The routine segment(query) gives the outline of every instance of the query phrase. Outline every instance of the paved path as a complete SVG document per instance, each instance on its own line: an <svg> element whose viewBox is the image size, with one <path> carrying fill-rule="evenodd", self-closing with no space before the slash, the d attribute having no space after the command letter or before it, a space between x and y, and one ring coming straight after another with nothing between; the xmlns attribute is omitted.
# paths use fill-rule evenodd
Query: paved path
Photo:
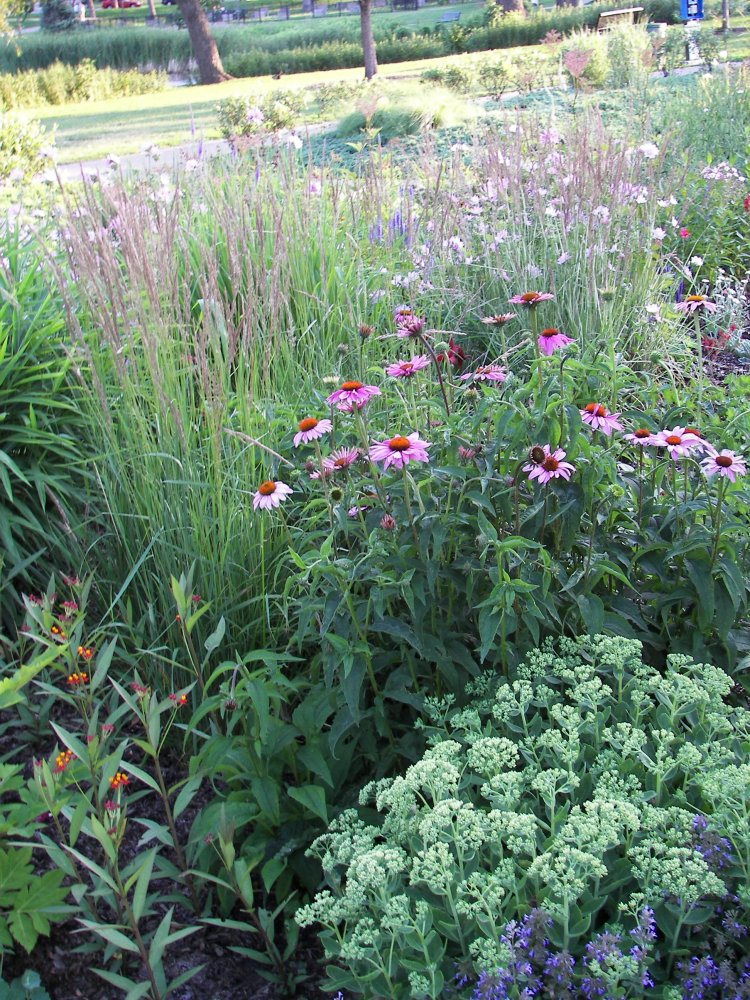
<svg viewBox="0 0 750 1000"><path fill-rule="evenodd" d="M170 170L191 160L206 159L219 154L231 153L229 143L224 139L196 141L172 147L154 147L154 152L145 151L114 157L63 164L57 165L57 172L61 180L80 180L82 176L93 177L110 172L113 168L122 170L126 172L145 169L158 170L165 169Z"/></svg>

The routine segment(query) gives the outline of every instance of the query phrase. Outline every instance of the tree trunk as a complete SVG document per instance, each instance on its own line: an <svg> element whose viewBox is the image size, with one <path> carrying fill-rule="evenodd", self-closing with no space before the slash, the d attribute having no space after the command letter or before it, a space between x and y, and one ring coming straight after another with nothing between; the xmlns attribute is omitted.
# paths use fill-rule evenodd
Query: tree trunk
<svg viewBox="0 0 750 1000"><path fill-rule="evenodd" d="M378 72L376 49L372 25L372 15L371 6L372 0L360 0L361 26L362 43L364 59L365 76L366 80L371 80Z"/></svg>
<svg viewBox="0 0 750 1000"><path fill-rule="evenodd" d="M87 0L88 16L90 19L95 20L96 18L96 11L95 7L94 0Z"/></svg>
<svg viewBox="0 0 750 1000"><path fill-rule="evenodd" d="M525 14L525 8L523 0L498 0L498 5L504 13Z"/></svg>
<svg viewBox="0 0 750 1000"><path fill-rule="evenodd" d="M583 7L584 5L583 0L556 0L556 7Z"/></svg>
<svg viewBox="0 0 750 1000"><path fill-rule="evenodd" d="M729 31L730 21L729 0L722 0L722 30L725 32Z"/></svg>
<svg viewBox="0 0 750 1000"><path fill-rule="evenodd" d="M215 84L231 79L230 75L225 72L215 40L212 36L207 16L199 0L176 0L182 15L190 37L191 44L195 58L198 64L199 74L201 84Z"/></svg>
<svg viewBox="0 0 750 1000"><path fill-rule="evenodd" d="M158 17L155 4L155 0L148 0L149 16L150 18L155 19Z"/></svg>

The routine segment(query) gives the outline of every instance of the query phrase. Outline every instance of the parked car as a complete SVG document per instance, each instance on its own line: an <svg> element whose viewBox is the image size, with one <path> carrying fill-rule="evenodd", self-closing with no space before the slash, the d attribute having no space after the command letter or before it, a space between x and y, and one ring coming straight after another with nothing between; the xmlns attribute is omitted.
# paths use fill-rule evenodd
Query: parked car
<svg viewBox="0 0 750 1000"><path fill-rule="evenodd" d="M102 0L102 9L123 9L142 6L141 0L115 0Z"/></svg>

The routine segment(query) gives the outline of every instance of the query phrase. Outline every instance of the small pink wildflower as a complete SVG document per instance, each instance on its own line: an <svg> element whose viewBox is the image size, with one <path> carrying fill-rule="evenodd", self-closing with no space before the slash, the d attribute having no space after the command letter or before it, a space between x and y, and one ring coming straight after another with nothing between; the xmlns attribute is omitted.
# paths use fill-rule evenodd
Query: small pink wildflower
<svg viewBox="0 0 750 1000"><path fill-rule="evenodd" d="M747 474L746 460L735 452L726 449L709 456L702 461L701 466L704 472L709 478L717 475L728 478L733 484L738 476L743 476Z"/></svg>
<svg viewBox="0 0 750 1000"><path fill-rule="evenodd" d="M523 471L529 473L529 480L538 479L540 483L545 484L556 478L561 478L568 481L575 468L572 464L564 461L567 453L560 447L553 452L548 444L542 447L536 446L530 453L531 461L523 467Z"/></svg>
<svg viewBox="0 0 750 1000"><path fill-rule="evenodd" d="M525 306L531 309L544 301L554 300L554 295L550 293L542 293L538 291L529 291L515 296L510 299L510 303Z"/></svg>
<svg viewBox="0 0 750 1000"><path fill-rule="evenodd" d="M429 456L427 450L432 445L420 439L419 434L415 432L407 436L398 435L386 441L373 444L370 450L370 460L377 462L382 462L384 470L392 465L399 469L401 469L410 462L429 462Z"/></svg>
<svg viewBox="0 0 750 1000"><path fill-rule="evenodd" d="M281 502L287 498L293 491L289 486L279 481L266 481L260 485L253 498L253 509L267 509L278 508Z"/></svg>
<svg viewBox="0 0 750 1000"><path fill-rule="evenodd" d="M352 519L359 518L360 514L364 515L372 509L370 505L366 505L362 504L352 506L348 511L348 517Z"/></svg>
<svg viewBox="0 0 750 1000"><path fill-rule="evenodd" d="M397 521L391 514L387 513L381 518L380 525L381 529L388 531L394 531L397 527Z"/></svg>
<svg viewBox="0 0 750 1000"><path fill-rule="evenodd" d="M581 415L583 422L588 424L595 430L601 430L606 436L610 436L614 430L623 430L622 426L619 421L620 413L609 413L606 408L602 404L594 403L588 403L585 408L579 411Z"/></svg>
<svg viewBox="0 0 750 1000"><path fill-rule="evenodd" d="M308 417L299 422L299 431L294 437L293 442L295 447L305 444L318 439L332 430L332 425L331 421L327 419L319 420L312 417Z"/></svg>
<svg viewBox="0 0 750 1000"><path fill-rule="evenodd" d="M369 402L372 397L381 395L381 390L377 386L366 385L361 382L355 380L345 382L326 399L330 405L335 405L341 412L351 412L356 409L361 409Z"/></svg>
<svg viewBox="0 0 750 1000"><path fill-rule="evenodd" d="M409 360L405 360L389 365L386 369L386 373L390 376L397 378L409 378L416 374L416 372L429 366L431 362L427 355L418 355Z"/></svg>
<svg viewBox="0 0 750 1000"><path fill-rule="evenodd" d="M557 350L566 346L574 342L573 338L569 337L556 328L546 328L541 331L538 340L538 346L540 351L543 355L550 356Z"/></svg>
<svg viewBox="0 0 750 1000"><path fill-rule="evenodd" d="M687 295L685 300L676 304L675 308L680 311L691 315L699 310L714 313L717 309L717 305L705 296L700 294Z"/></svg>
<svg viewBox="0 0 750 1000"><path fill-rule="evenodd" d="M501 366L495 365L487 365L479 368L475 371L466 373L460 376L460 380L485 381L504 383L507 378L507 372Z"/></svg>
<svg viewBox="0 0 750 1000"><path fill-rule="evenodd" d="M700 437L693 432L685 428L677 426L672 429L659 432L654 438L655 446L667 449L668 453L674 461L688 456L692 453L705 447Z"/></svg>

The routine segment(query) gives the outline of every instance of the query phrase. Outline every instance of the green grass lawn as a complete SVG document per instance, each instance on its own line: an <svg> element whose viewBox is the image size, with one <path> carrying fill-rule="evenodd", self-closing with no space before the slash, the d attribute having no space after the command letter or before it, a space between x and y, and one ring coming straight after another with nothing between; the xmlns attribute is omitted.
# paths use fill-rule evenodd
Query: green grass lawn
<svg viewBox="0 0 750 1000"><path fill-rule="evenodd" d="M61 163L100 158L110 153L124 154L138 151L150 141L162 146L174 146L200 137L219 138L215 107L220 100L237 95L262 94L272 90L307 88L323 83L362 80L362 68L353 68L302 74L276 81L268 77L240 79L213 86L178 87L153 94L73 105L26 110L19 114L39 119L47 129L55 130L58 158ZM435 60L425 60L386 65L381 72L381 78L388 80L416 77L427 67L459 63L472 56L451 56Z"/></svg>

